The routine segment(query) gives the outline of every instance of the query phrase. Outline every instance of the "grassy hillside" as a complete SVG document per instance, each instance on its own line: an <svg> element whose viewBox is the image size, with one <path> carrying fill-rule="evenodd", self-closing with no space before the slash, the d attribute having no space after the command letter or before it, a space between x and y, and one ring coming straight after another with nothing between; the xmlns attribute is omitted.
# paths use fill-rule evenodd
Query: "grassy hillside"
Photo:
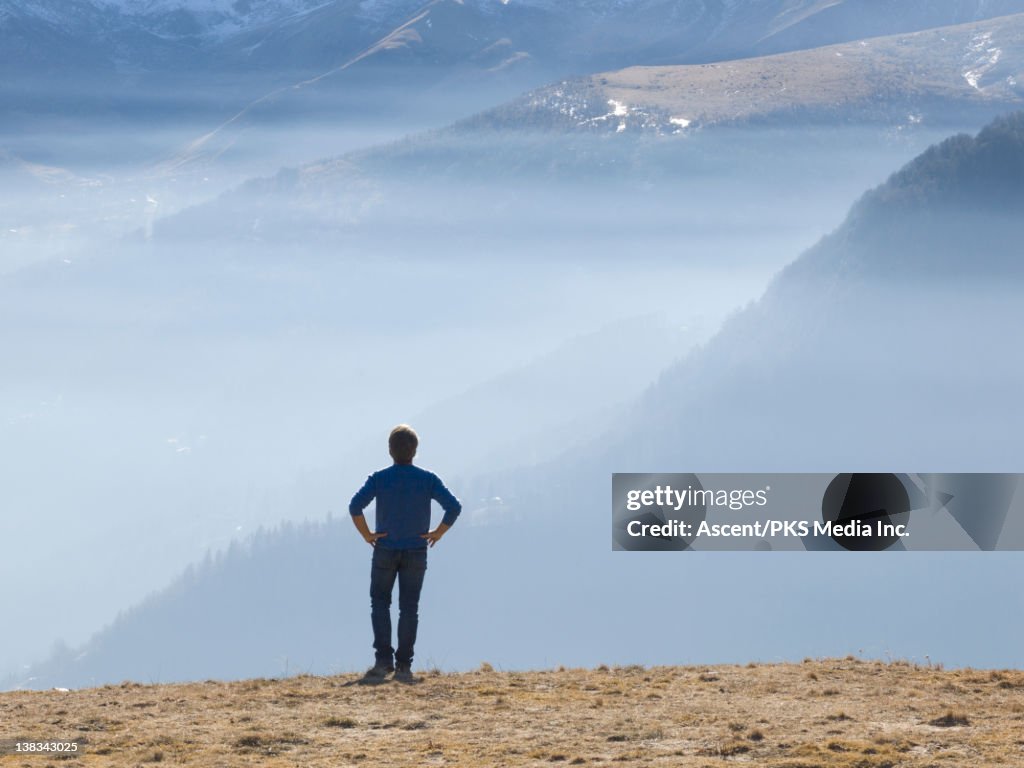
<svg viewBox="0 0 1024 768"><path fill-rule="evenodd" d="M707 667L626 667L502 673L487 667L465 674L424 673L415 683L361 684L358 675L164 685L125 684L84 690L0 693L1 737L62 738L83 741L82 766L112 766L157 764L209 766L481 766L602 765L713 767L740 762L782 768L860 768L1019 765L1024 757L1024 671L950 670L901 662L868 662L852 658L796 664ZM56 764L41 758L0 757L0 766Z"/></svg>
<svg viewBox="0 0 1024 768"><path fill-rule="evenodd" d="M465 125L530 125L564 129L674 133L700 126L811 117L828 121L865 122L940 122L961 111L1011 108L1024 102L1024 13L980 22L768 56L697 65L637 66L570 81L535 91L514 102L466 121Z"/></svg>

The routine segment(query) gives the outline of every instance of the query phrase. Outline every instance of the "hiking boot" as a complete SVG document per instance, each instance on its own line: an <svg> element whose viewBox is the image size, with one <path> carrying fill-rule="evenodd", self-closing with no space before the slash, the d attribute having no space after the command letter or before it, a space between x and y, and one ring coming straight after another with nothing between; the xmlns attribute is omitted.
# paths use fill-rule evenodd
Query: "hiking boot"
<svg viewBox="0 0 1024 768"><path fill-rule="evenodd" d="M411 665L404 664L400 664L396 666L395 676L395 680L403 682L410 682L415 679L411 670Z"/></svg>
<svg viewBox="0 0 1024 768"><path fill-rule="evenodd" d="M389 664L378 662L363 675L365 679L382 680L390 674L395 672L395 667Z"/></svg>

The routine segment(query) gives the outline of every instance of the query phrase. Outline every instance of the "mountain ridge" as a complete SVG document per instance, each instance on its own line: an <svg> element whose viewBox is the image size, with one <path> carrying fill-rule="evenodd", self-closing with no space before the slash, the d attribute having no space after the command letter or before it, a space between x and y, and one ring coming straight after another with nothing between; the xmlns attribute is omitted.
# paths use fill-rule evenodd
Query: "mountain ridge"
<svg viewBox="0 0 1024 768"><path fill-rule="evenodd" d="M647 183L666 176L681 177L685 162L714 131L758 125L797 127L869 126L898 134L947 125L982 124L996 115L1024 105L1024 58L1024 13L983 22L772 56L711 64L661 68L633 68L551 85L436 130L397 141L279 171L275 176L251 179L216 199L155 222L156 239L178 232L209 231L208 224L196 225L206 211L219 210L216 220L223 231L245 236L252 230L241 221L264 220L263 230L272 235L271 223L290 212L303 217L324 205L325 195L336 195L332 214L349 211L336 225L342 230L373 209L394 173L410 180L457 177L460 182L543 173L550 177L602 177L612 169L625 174L632 163ZM997 62L971 83L973 61L964 59L976 39L985 39L1000 51ZM166 167L172 169L203 160L205 148L197 144ZM644 143L630 143L630 137L651 138ZM944 56L935 56L936 45L943 47ZM271 202L286 193L283 204Z"/></svg>
<svg viewBox="0 0 1024 768"><path fill-rule="evenodd" d="M410 52L419 66L443 63L472 66L472 59L497 44L508 45L510 57L484 62L483 69L517 58L542 62L544 72L564 74L638 63L704 61L796 49L895 32L906 32L1024 11L1022 0L964 2L957 0L879 8L877 0L840 0L828 3L811 0L731 0L725 3L690 0L683 5L667 0L621 0L596 5L579 0L566 3L481 0L409 0L370 3L347 0L249 0L200 3L188 0L36 0L26 3L0 2L0 37L6 33L14 41L31 42L33 34L60 37L102 59L104 47L113 51L107 66L194 69L198 66L280 66L283 62L309 69L334 67L403 26L416 33L395 49Z"/></svg>
<svg viewBox="0 0 1024 768"><path fill-rule="evenodd" d="M771 435L785 435L786 459L773 452L768 469L800 467L804 471L828 471L837 466L890 467L913 460L914 466L957 467L957 471L1012 471L1014 434L1022 425L1008 395L1024 383L1024 374L1007 351L1024 322L1018 298L1024 263L1011 246L1021 234L1019 213L1024 201L1024 113L1018 111L994 121L974 136L956 135L934 146L860 198L841 225L777 274L758 301L734 315L708 343L664 372L631 415L630 440L605 454L633 467L652 462L691 465L698 453L694 446L671 441L674 426L688 421L691 428L708 430L698 452L705 464L734 466L763 461ZM733 441L709 427L717 418L742 423L755 437ZM874 440L873 429L885 423L886 440ZM985 434L977 444L961 442L969 434ZM953 354L956 365L936 363ZM832 432L821 436L822 424L832 425Z"/></svg>
<svg viewBox="0 0 1024 768"><path fill-rule="evenodd" d="M794 120L888 122L913 126L923 121L938 122L958 110L1005 110L1024 103L1024 13L979 22L881 38L874 38L801 51L706 64L663 67L634 67L561 82L529 93L511 102L459 122L465 128L535 127L604 132L642 131L669 134L722 124Z"/></svg>

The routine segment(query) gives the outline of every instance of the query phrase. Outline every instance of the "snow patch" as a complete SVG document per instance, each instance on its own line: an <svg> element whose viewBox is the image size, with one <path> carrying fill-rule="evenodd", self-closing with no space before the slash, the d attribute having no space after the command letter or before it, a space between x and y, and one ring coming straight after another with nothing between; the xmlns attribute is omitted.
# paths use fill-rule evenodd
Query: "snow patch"
<svg viewBox="0 0 1024 768"><path fill-rule="evenodd" d="M613 99L608 99L606 104L612 108L608 113L580 121L578 124L581 125L606 121L613 118L620 118L616 132L620 133L626 131L626 121L622 118L626 118L630 112L630 108L626 105ZM561 96L560 91L556 95Z"/></svg>
<svg viewBox="0 0 1024 768"><path fill-rule="evenodd" d="M1002 55L1002 50L992 44L992 32L985 32L974 36L964 57L967 63L962 75L968 84L976 90L982 90L980 83L983 77L996 66Z"/></svg>
<svg viewBox="0 0 1024 768"><path fill-rule="evenodd" d="M616 133L651 133L659 135L681 134L687 128L692 129L695 124L692 119L681 116L674 116L656 107L632 105L603 95L599 101L590 101L588 93L576 90L566 81L559 85L537 92L528 104L532 107L569 117L578 128L588 130L603 130Z"/></svg>

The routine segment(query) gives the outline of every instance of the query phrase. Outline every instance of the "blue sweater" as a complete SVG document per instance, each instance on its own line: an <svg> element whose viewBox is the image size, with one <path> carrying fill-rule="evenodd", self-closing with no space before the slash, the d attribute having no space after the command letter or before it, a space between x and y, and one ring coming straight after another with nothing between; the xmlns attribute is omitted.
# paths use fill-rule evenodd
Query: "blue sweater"
<svg viewBox="0 0 1024 768"><path fill-rule="evenodd" d="M377 546L388 549L412 549L427 547L427 541L421 537L430 530L431 500L437 500L445 511L442 522L451 527L461 511L461 504L435 474L410 464L395 464L369 476L363 486L352 498L349 508L351 516L361 515L369 503L376 498L375 532L388 534L377 541Z"/></svg>

